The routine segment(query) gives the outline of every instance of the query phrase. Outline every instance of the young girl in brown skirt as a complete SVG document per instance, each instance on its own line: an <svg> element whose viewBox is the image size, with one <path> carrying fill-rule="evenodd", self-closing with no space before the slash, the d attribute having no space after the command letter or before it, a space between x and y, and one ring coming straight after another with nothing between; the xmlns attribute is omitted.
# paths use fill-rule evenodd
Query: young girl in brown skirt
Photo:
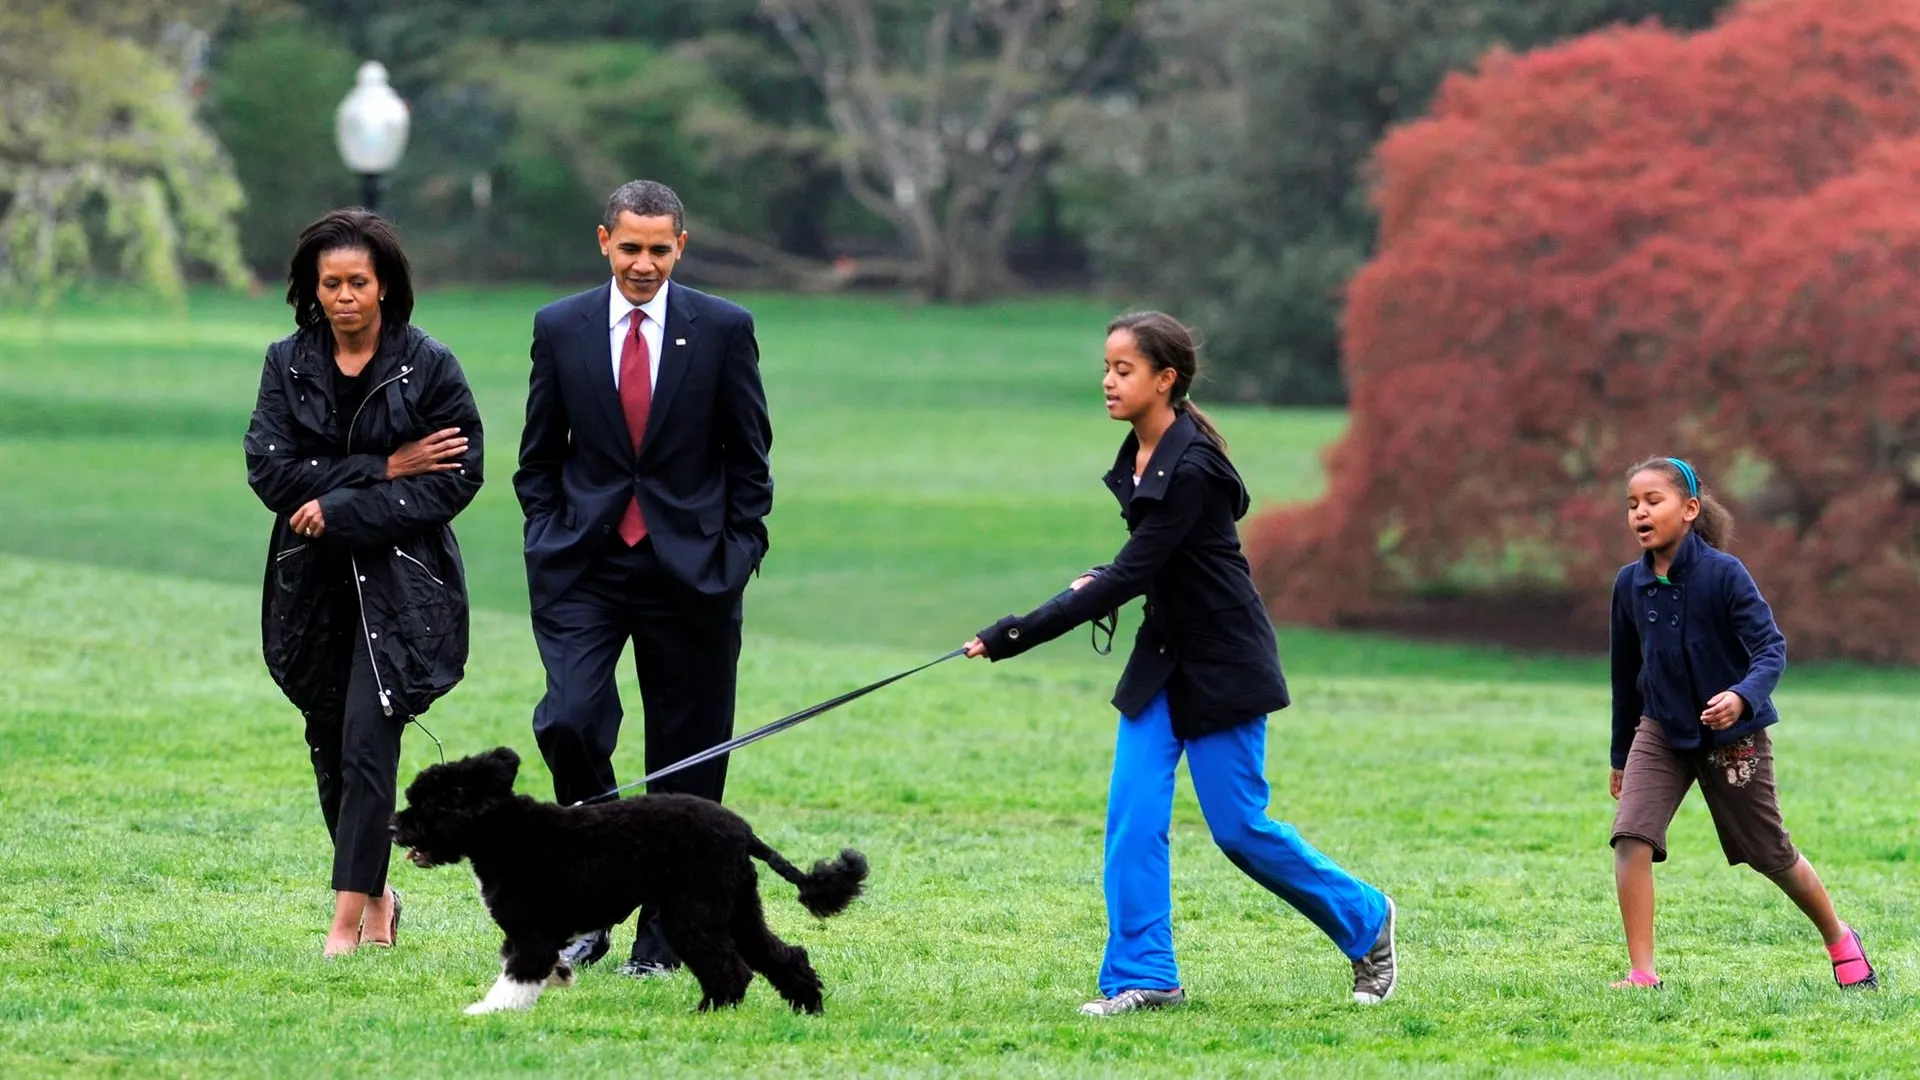
<svg viewBox="0 0 1920 1080"><path fill-rule="evenodd" d="M1619 801L1612 831L1617 889L1632 969L1616 988L1660 987L1653 956L1653 863L1666 860L1666 831L1688 789L1698 781L1729 864L1747 863L1778 885L1812 921L1823 937L1839 987L1871 989L1879 984L1857 933L1839 918L1814 868L1792 845L1777 804L1768 728L1779 719L1770 697L1786 665L1785 640L1745 565L1724 550L1732 532L1732 516L1708 493L1687 461L1654 457L1628 473L1627 522L1644 554L1620 570L1613 592L1611 623L1613 718L1611 793Z"/></svg>

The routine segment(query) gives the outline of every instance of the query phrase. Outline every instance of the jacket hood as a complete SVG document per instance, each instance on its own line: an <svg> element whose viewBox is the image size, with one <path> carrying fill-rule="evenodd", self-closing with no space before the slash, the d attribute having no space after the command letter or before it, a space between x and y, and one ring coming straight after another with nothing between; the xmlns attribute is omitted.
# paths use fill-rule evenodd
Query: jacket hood
<svg viewBox="0 0 1920 1080"><path fill-rule="evenodd" d="M1228 486L1233 493L1233 518L1238 521L1250 510L1251 500L1244 482L1223 451L1201 431L1190 415L1182 410L1163 435L1136 487L1132 483L1132 465L1139 448L1138 437L1131 433L1125 439L1104 481L1118 494L1131 486L1131 499L1162 499L1178 465L1184 462Z"/></svg>

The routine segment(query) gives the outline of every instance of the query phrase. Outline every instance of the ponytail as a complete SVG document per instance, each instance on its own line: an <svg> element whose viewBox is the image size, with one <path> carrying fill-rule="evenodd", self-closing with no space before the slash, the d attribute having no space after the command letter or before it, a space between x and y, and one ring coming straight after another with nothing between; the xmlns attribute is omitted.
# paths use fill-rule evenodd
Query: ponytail
<svg viewBox="0 0 1920 1080"><path fill-rule="evenodd" d="M1735 532L1735 522L1732 514L1713 494L1703 488L1699 496L1700 512L1693 524L1693 529L1703 540L1717 549L1725 551L1733 541Z"/></svg>
<svg viewBox="0 0 1920 1080"><path fill-rule="evenodd" d="M1227 443L1223 436L1205 413L1189 399L1183 399L1175 405L1175 412L1187 415L1203 435L1210 440L1222 455L1230 456Z"/></svg>

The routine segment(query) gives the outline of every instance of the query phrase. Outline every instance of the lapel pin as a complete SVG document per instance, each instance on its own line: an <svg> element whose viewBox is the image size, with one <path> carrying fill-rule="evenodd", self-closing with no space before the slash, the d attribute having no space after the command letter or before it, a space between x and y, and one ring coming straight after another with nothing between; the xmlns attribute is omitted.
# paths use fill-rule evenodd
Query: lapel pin
<svg viewBox="0 0 1920 1080"><path fill-rule="evenodd" d="M686 340L683 338L675 338L675 346L683 346L686 344Z"/></svg>

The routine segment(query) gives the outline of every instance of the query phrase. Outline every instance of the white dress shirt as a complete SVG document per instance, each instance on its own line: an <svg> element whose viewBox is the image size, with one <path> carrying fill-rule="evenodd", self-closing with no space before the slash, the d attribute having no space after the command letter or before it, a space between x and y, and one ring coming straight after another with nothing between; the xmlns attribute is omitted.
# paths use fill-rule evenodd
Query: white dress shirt
<svg viewBox="0 0 1920 1080"><path fill-rule="evenodd" d="M614 384L617 392L620 385L621 362L625 339L629 332L629 321L636 312L645 314L640 331L648 348L650 381L649 392L657 387L664 336L664 324L671 281L663 281L659 289L648 303L639 307L633 306L620 291L618 282L614 281L610 289L609 320L610 345Z"/></svg>

